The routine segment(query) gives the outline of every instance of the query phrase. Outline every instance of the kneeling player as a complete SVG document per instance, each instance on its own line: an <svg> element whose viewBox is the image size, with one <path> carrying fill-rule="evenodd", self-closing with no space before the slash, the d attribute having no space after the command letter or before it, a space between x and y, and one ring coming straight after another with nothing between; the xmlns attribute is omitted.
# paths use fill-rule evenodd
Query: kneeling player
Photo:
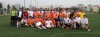
<svg viewBox="0 0 100 37"><path fill-rule="evenodd" d="M86 18L84 14L84 17L82 20L81 19L83 29L88 29L86 30L90 31L90 27L88 23L88 18Z"/></svg>
<svg viewBox="0 0 100 37"><path fill-rule="evenodd" d="M33 18L30 16L28 20L28 25L32 27L33 27Z"/></svg>
<svg viewBox="0 0 100 37"><path fill-rule="evenodd" d="M72 28L76 29L76 20L73 16L73 19L72 17L70 23L72 27Z"/></svg>
<svg viewBox="0 0 100 37"><path fill-rule="evenodd" d="M83 29L88 29L86 30L90 31L90 27L88 23L88 18L85 17L85 14L84 17L81 21Z"/></svg>
<svg viewBox="0 0 100 37"><path fill-rule="evenodd" d="M20 26L25 26L23 25L27 26L28 25L27 22L28 21L26 17L24 15L21 21L21 23L22 25Z"/></svg>
<svg viewBox="0 0 100 37"><path fill-rule="evenodd" d="M38 21L36 24L36 27L39 29L46 29L41 22Z"/></svg>
<svg viewBox="0 0 100 37"><path fill-rule="evenodd" d="M65 19L64 17L64 22L65 26L63 26L67 29L71 28L70 27L70 21L71 21L67 16Z"/></svg>

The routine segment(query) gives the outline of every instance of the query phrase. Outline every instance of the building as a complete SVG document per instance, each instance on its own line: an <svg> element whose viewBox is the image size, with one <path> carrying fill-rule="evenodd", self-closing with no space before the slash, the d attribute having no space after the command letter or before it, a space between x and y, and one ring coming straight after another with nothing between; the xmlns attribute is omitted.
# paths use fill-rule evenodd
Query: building
<svg viewBox="0 0 100 37"><path fill-rule="evenodd" d="M17 9L22 7L21 6L20 4L19 4L15 4L15 6Z"/></svg>
<svg viewBox="0 0 100 37"><path fill-rule="evenodd" d="M79 4L77 5L78 9L83 10L84 6L83 4Z"/></svg>
<svg viewBox="0 0 100 37"><path fill-rule="evenodd" d="M93 12L99 12L99 5L94 5L93 8Z"/></svg>

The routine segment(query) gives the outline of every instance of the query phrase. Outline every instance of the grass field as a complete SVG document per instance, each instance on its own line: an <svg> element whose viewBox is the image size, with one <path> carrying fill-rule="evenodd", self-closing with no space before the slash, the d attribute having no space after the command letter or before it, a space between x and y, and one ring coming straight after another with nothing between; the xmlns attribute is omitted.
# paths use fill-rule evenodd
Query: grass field
<svg viewBox="0 0 100 37"><path fill-rule="evenodd" d="M60 28L55 28L51 29L41 30L35 28L27 27L18 27L20 28L15 27L11 27L10 24L10 16L0 16L0 37L100 37L100 14L87 14L88 19L89 17L89 22L91 27L91 31L89 32L86 30L78 29L80 30L72 30L74 29L68 30Z"/></svg>

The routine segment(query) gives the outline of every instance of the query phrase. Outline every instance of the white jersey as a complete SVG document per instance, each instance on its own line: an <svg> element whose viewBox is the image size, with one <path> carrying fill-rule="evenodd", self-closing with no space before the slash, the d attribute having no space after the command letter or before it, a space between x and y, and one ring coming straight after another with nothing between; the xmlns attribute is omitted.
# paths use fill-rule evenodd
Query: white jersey
<svg viewBox="0 0 100 37"><path fill-rule="evenodd" d="M82 24L88 24L88 18L83 18L81 21Z"/></svg>
<svg viewBox="0 0 100 37"><path fill-rule="evenodd" d="M19 11L18 16L18 17L22 17L22 11Z"/></svg>
<svg viewBox="0 0 100 37"><path fill-rule="evenodd" d="M70 23L71 20L68 18L64 18L64 22L65 24Z"/></svg>
<svg viewBox="0 0 100 37"><path fill-rule="evenodd" d="M76 19L74 19L69 22L72 24L76 23Z"/></svg>
<svg viewBox="0 0 100 37"><path fill-rule="evenodd" d="M46 22L46 26L51 26L52 25L52 21L51 20L47 20Z"/></svg>
<svg viewBox="0 0 100 37"><path fill-rule="evenodd" d="M80 17L76 17L76 21L77 23L81 23L81 18Z"/></svg>
<svg viewBox="0 0 100 37"><path fill-rule="evenodd" d="M28 11L29 15L29 16L33 17L33 13L35 12L32 11Z"/></svg>

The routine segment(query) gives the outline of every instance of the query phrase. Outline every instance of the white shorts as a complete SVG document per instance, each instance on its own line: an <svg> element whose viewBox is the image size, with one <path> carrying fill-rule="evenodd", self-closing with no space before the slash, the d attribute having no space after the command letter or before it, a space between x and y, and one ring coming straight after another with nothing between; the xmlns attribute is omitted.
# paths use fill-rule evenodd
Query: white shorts
<svg viewBox="0 0 100 37"><path fill-rule="evenodd" d="M83 23L82 22L82 27L85 27L88 23L87 24Z"/></svg>
<svg viewBox="0 0 100 37"><path fill-rule="evenodd" d="M41 22L37 22L36 25L36 27L38 27L42 25L42 23Z"/></svg>

